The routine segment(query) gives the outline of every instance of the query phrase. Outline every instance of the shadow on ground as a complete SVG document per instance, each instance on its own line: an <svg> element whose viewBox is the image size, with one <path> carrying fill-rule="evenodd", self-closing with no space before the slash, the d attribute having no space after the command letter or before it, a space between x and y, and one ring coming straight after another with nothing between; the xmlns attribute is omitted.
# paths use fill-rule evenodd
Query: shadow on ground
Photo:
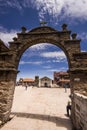
<svg viewBox="0 0 87 130"><path fill-rule="evenodd" d="M66 119L67 118L57 117L58 116L42 115L42 114L20 113L20 112L12 112L11 114L17 116L17 117L22 117L22 118L32 118L32 119L43 120L43 121L49 121L49 122L53 122L56 123L57 126L64 127L67 128L67 130L71 130L72 128L70 128L70 125L68 125L70 123L71 124L71 122L69 118ZM72 126L72 125L71 126Z"/></svg>

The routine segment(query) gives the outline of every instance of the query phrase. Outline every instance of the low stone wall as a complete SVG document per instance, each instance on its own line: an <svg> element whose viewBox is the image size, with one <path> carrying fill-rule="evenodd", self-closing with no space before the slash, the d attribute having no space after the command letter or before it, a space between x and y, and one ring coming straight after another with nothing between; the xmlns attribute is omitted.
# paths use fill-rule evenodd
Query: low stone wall
<svg viewBox="0 0 87 130"><path fill-rule="evenodd" d="M87 130L87 96L84 96L80 94L76 93L74 94L74 98L75 110L74 108L75 112L74 110L75 114L74 112L75 116L75 120L74 124L77 130Z"/></svg>

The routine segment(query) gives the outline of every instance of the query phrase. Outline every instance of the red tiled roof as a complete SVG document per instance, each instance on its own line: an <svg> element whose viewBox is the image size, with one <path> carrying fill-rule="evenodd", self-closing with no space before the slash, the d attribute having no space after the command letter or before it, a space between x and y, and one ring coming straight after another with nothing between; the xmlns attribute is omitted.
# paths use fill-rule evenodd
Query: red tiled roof
<svg viewBox="0 0 87 130"><path fill-rule="evenodd" d="M34 80L30 78L25 78L24 77L23 82L34 82Z"/></svg>
<svg viewBox="0 0 87 130"><path fill-rule="evenodd" d="M63 75L68 75L68 73L66 72L61 72L58 74Z"/></svg>
<svg viewBox="0 0 87 130"><path fill-rule="evenodd" d="M62 79L61 79L60 78L59 82L68 82L69 84L70 80Z"/></svg>
<svg viewBox="0 0 87 130"><path fill-rule="evenodd" d="M57 75L69 75L69 73L65 72L54 72L55 77Z"/></svg>
<svg viewBox="0 0 87 130"><path fill-rule="evenodd" d="M51 79L46 76L44 76L44 77L39 80L42 80L44 79L53 80Z"/></svg>

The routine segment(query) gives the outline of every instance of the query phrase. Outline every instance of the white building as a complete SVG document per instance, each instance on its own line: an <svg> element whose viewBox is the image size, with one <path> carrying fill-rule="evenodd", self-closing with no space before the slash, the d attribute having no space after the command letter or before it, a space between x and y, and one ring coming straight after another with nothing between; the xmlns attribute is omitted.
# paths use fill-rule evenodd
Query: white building
<svg viewBox="0 0 87 130"><path fill-rule="evenodd" d="M40 79L39 80L39 87L52 87L52 79L49 78L45 76L46 77L44 77Z"/></svg>

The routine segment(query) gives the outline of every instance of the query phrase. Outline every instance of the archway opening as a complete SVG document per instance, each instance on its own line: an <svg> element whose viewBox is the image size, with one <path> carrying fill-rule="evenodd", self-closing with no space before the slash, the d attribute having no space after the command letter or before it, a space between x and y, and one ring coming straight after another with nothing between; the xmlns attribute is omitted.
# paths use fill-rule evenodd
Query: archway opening
<svg viewBox="0 0 87 130"><path fill-rule="evenodd" d="M68 70L68 63L67 58L65 54L60 48L55 45L48 43L41 43L37 45L34 45L30 47L25 51L20 60L18 70L20 71L17 76L17 80L20 80L18 79L22 77L24 78L29 77L34 78L36 74L37 75L41 77L45 76L46 75L53 79L53 72L57 71L58 72L63 71L63 72Z"/></svg>
<svg viewBox="0 0 87 130"><path fill-rule="evenodd" d="M18 91L15 91L15 96L13 104L12 113L15 114L20 117L27 118L31 118L39 120L38 122L38 126L41 120L41 122L44 120L49 122L51 121L48 121L47 117L50 117L50 120L54 123L56 122L53 120L57 119L60 120L61 125L59 126L62 127L60 128L65 127L68 129L70 128L70 124L66 126L65 123L66 121L64 120L67 120L67 124L69 119L66 116L62 118L61 117L62 114L66 114L66 104L68 100L68 94L70 94L70 90L69 92L68 90L66 94L65 91L62 87L61 90L56 90L60 88L58 87L59 88L54 87L54 89L48 88L48 83L47 85L46 79L44 83L44 88L36 88L37 86L34 87L30 86L27 90L21 86L17 86ZM54 45L45 43L43 44L44 43L36 45L35 45L26 50L26 51L21 58L19 65L19 70L21 71L22 69L22 72L19 73L17 79L30 78L34 79L35 75L37 76L37 74L40 78L44 78L42 77L46 76L51 79L54 80L54 72L66 72L68 68L67 58L62 50ZM57 98L60 102L56 102ZM62 102L63 104L63 106L59 103ZM63 107L58 107L59 105L59 104ZM56 123L58 127L58 120ZM59 117L58 114L58 113L60 113ZM49 123L46 125L49 126ZM42 94L43 92L44 94L44 95ZM48 104L47 106L45 105ZM60 95L60 97L58 96ZM64 98L65 96L65 100ZM63 102L64 100L64 104ZM44 112L45 110L45 114ZM66 119L64 119L65 117ZM59 95L58 94L59 92ZM64 113L61 113L62 112Z"/></svg>

